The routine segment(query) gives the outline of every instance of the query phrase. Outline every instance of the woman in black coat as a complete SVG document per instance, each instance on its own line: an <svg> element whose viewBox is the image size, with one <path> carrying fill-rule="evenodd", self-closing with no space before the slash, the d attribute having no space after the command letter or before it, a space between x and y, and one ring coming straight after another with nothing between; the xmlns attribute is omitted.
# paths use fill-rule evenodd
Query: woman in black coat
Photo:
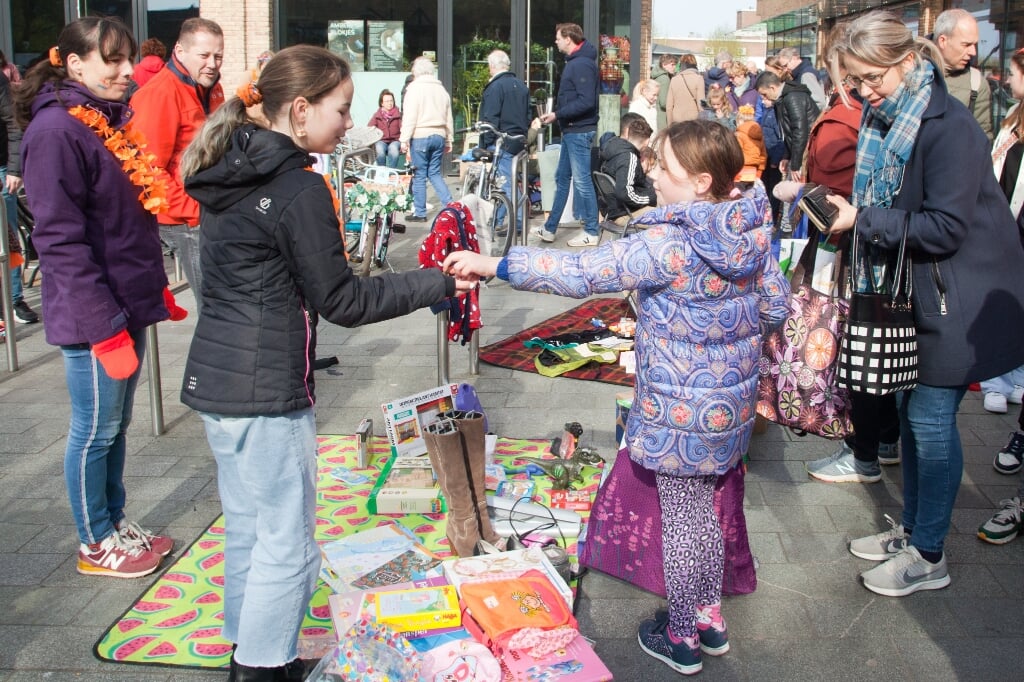
<svg viewBox="0 0 1024 682"><path fill-rule="evenodd" d="M849 549L858 557L886 562L862 574L865 587L879 594L901 597L921 589L939 589L950 584L943 547L962 474L963 456L955 416L968 384L1001 374L1024 363L1024 283L1019 276L1024 257L1019 231L992 171L987 139L966 107L949 95L942 78L941 57L929 41L914 36L895 15L882 11L865 14L846 26L835 48L833 74L845 67L847 83L864 102L865 113L861 123L852 204L839 196L829 198L841 210L832 231L855 229L854 237L862 243L896 251L906 228L908 250L912 259L912 299L919 355L918 386L898 396L903 448L904 503L901 523L886 532L852 541Z"/></svg>

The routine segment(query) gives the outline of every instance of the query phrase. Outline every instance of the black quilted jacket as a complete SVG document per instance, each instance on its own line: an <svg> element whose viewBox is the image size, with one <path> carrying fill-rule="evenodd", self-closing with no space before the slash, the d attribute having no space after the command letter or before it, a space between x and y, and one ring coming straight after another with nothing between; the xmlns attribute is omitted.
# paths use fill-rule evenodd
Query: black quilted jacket
<svg viewBox="0 0 1024 682"><path fill-rule="evenodd" d="M201 203L201 266L204 272L201 308L183 379L182 402L196 410L227 415L280 415L314 405L313 365L318 314L334 324L351 327L396 317L438 302L455 292L454 280L437 270L422 270L364 278L357 277L348 266L329 189L321 175L306 170L310 158L283 135L248 125L236 131L226 155L215 165L185 180L186 191Z"/></svg>

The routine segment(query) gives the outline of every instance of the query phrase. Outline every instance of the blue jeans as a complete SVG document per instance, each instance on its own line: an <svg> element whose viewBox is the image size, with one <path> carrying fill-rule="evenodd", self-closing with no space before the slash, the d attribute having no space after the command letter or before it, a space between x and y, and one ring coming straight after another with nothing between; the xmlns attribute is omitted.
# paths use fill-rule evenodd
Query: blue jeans
<svg viewBox="0 0 1024 682"><path fill-rule="evenodd" d="M411 161L416 168L412 183L412 187L414 206L414 215L420 217L426 217L426 182L428 178L434 188L442 207L453 201L452 196L445 182L441 172L441 164L445 150L446 142L444 137L440 135L431 135L424 138L413 138L410 145Z"/></svg>
<svg viewBox="0 0 1024 682"><path fill-rule="evenodd" d="M591 148L596 132L563 134L560 154L555 176L556 188L551 211L544 225L545 230L554 233L567 203L570 181L575 189L574 200L574 212L582 217L585 233L598 237L598 213L596 196L591 175Z"/></svg>
<svg viewBox="0 0 1024 682"><path fill-rule="evenodd" d="M385 166L397 169L400 165L399 161L400 155L400 142L397 140L389 142L379 141L375 143L376 159L376 164L380 166Z"/></svg>
<svg viewBox="0 0 1024 682"><path fill-rule="evenodd" d="M184 223L177 225L159 225L160 238L169 245L180 260L183 274L188 282L198 305L201 309L202 273L200 262L200 227L190 227Z"/></svg>
<svg viewBox="0 0 1024 682"><path fill-rule="evenodd" d="M73 516L81 543L88 544L98 543L114 532L114 525L123 518L126 495L123 478L126 455L126 435L132 416L133 400L145 352L145 330L131 333L140 367L132 376L124 380L111 380L86 343L62 347L67 385L71 403L71 417L64 462L65 480Z"/></svg>
<svg viewBox="0 0 1024 682"><path fill-rule="evenodd" d="M0 166L0 195L2 195L7 214L10 240L16 240L18 231L17 224L17 197L7 191L5 183L7 172L6 167ZM22 265L11 268L11 294L12 302L16 303L23 299ZM17 243L12 241L8 248Z"/></svg>
<svg viewBox="0 0 1024 682"><path fill-rule="evenodd" d="M497 170L498 175L505 179L501 186L502 190L511 202L512 201L513 171L513 162L515 155L502 151L494 162ZM505 210L504 205L499 205L496 212L496 224L501 224L504 219ZM522 216L520 216L516 227L517 233L522 233Z"/></svg>
<svg viewBox="0 0 1024 682"><path fill-rule="evenodd" d="M937 387L920 384L914 390L905 392L897 398L900 414L904 508L902 518L903 527L912 530L910 544L924 551L941 552L950 526L952 510L958 492L963 470L963 454L956 418L959 406L967 387Z"/></svg>
<svg viewBox="0 0 1024 682"><path fill-rule="evenodd" d="M298 633L317 579L321 557L314 538L316 494L316 427L313 407L281 415L240 417L201 413L209 444L218 464L218 487L225 519L225 571L223 637L237 644L235 660L246 666L277 667L295 659Z"/></svg>

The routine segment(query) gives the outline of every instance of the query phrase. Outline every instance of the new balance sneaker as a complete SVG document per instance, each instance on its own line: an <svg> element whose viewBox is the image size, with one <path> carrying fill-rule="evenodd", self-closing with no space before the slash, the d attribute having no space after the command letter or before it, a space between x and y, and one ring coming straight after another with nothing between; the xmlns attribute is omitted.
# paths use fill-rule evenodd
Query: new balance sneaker
<svg viewBox="0 0 1024 682"><path fill-rule="evenodd" d="M998 452L993 462L993 465L996 471L1002 474L1009 475L1015 474L1020 471L1024 462L1024 433L1018 432L1013 433L1007 446L1002 450Z"/></svg>
<svg viewBox="0 0 1024 682"><path fill-rule="evenodd" d="M23 299L13 303L13 307L16 320L24 324L31 324L39 322L39 316Z"/></svg>
<svg viewBox="0 0 1024 682"><path fill-rule="evenodd" d="M1013 404L1022 404L1024 401L1024 386L1015 385L1012 391L1007 397L1008 403Z"/></svg>
<svg viewBox="0 0 1024 682"><path fill-rule="evenodd" d="M700 648L703 653L713 656L721 656L729 651L728 633L726 624L721 615L721 603L705 606L698 605L696 609L696 624Z"/></svg>
<svg viewBox="0 0 1024 682"><path fill-rule="evenodd" d="M127 543L136 545L159 554L161 557L166 556L173 550L174 540L168 536L159 535L126 519L122 519L115 526L121 536Z"/></svg>
<svg viewBox="0 0 1024 682"><path fill-rule="evenodd" d="M856 459L852 449L844 442L836 452L827 457L807 463L805 467L809 475L824 482L852 482L873 483L881 480L881 472L878 462L862 462Z"/></svg>
<svg viewBox="0 0 1024 682"><path fill-rule="evenodd" d="M566 246L573 247L582 247L597 246L600 239L598 235L593 235L584 232L580 235L568 241Z"/></svg>
<svg viewBox="0 0 1024 682"><path fill-rule="evenodd" d="M685 675L692 675L702 671L701 650L698 636L677 638L670 632L667 620L650 619L642 622L639 627L637 636L640 647L647 654L663 662L674 670Z"/></svg>
<svg viewBox="0 0 1024 682"><path fill-rule="evenodd" d="M923 558L915 547L908 545L905 549L889 560L861 574L862 582L867 589L885 596L901 597L920 590L931 590L942 589L950 584L946 560L944 555L936 565Z"/></svg>
<svg viewBox="0 0 1024 682"><path fill-rule="evenodd" d="M896 465L900 463L899 442L894 443L879 443L877 460L880 465Z"/></svg>
<svg viewBox="0 0 1024 682"><path fill-rule="evenodd" d="M896 555L907 547L907 537L902 524L897 524L891 516L885 514L885 518L891 527L889 530L870 536L857 539L850 542L849 550L853 555L867 560L884 561Z"/></svg>
<svg viewBox="0 0 1024 682"><path fill-rule="evenodd" d="M1007 399L1005 395L997 392L988 392L984 394L983 405L985 410L993 413L1002 414L1007 413Z"/></svg>
<svg viewBox="0 0 1024 682"><path fill-rule="evenodd" d="M85 575L93 575L123 578L131 578L145 576L156 570L162 558L159 554L124 540L119 532L114 532L101 542L91 545L81 544L76 567L78 572Z"/></svg>
<svg viewBox="0 0 1024 682"><path fill-rule="evenodd" d="M1024 525L1022 518L1024 511L1020 496L1004 500L999 503L1003 507L989 520L979 527L978 536L981 540L993 544L1005 544L1015 539Z"/></svg>
<svg viewBox="0 0 1024 682"><path fill-rule="evenodd" d="M543 242L550 243L554 242L555 238L555 233L547 230L542 226L536 226L531 229L530 234L539 237Z"/></svg>

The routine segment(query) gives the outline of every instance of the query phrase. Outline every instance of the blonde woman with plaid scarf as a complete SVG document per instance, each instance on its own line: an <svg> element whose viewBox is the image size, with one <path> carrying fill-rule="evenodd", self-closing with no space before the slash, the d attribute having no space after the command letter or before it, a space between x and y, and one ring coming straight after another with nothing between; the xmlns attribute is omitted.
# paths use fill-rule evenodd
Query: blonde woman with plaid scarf
<svg viewBox="0 0 1024 682"><path fill-rule="evenodd" d="M851 541L850 550L856 557L883 562L860 575L867 589L886 596L904 596L923 589L941 589L951 583L943 548L963 470L963 455L955 416L968 384L1001 374L1022 364L1024 349L1019 342L1024 329L1024 283L1018 275L1024 263L1021 235L993 172L987 139L967 108L950 96L944 83L941 57L933 43L913 35L894 14L878 10L846 24L832 52L831 71L835 75L844 67L848 87L864 102L852 203L839 196L829 198L840 209L833 231L855 230L853 237L883 258L897 249L906 229L908 250L912 260L912 299L919 352L918 387L897 395L903 450L903 508L901 521L885 532Z"/></svg>

